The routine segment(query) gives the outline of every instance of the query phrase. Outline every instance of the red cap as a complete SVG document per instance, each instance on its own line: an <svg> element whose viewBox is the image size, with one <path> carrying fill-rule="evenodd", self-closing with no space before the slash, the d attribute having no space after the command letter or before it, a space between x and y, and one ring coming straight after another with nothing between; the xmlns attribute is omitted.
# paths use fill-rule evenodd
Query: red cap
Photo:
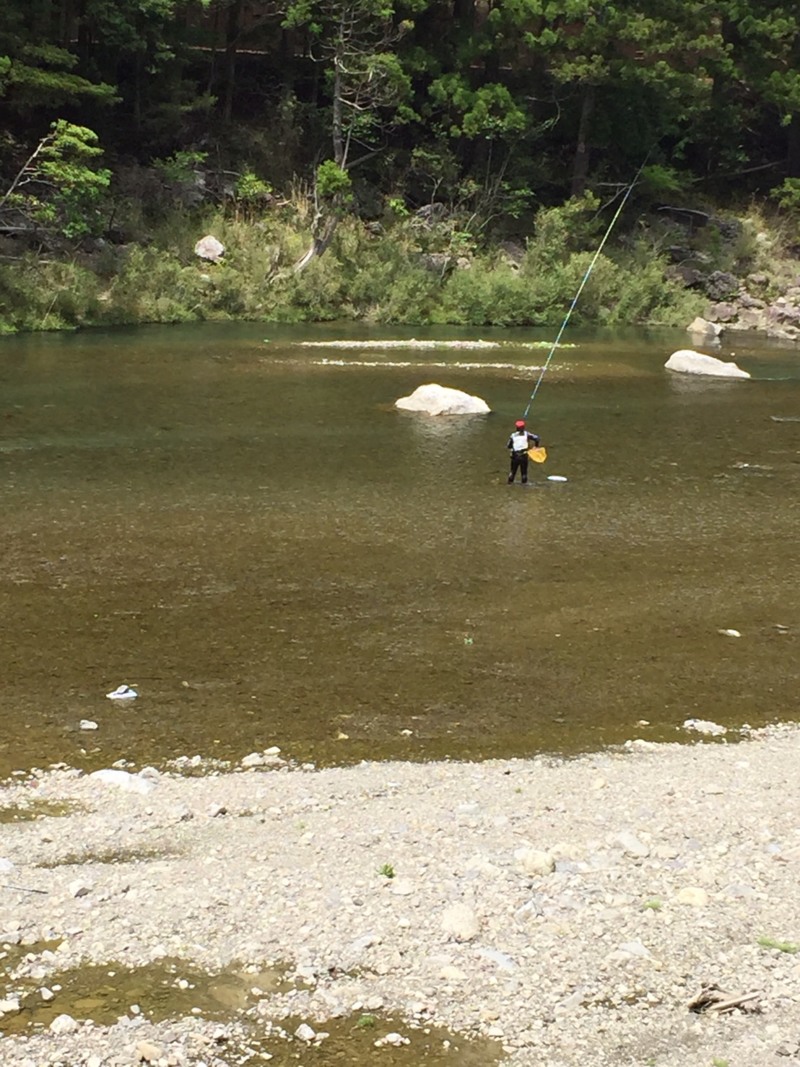
<svg viewBox="0 0 800 1067"><path fill-rule="evenodd" d="M515 428L519 429L524 428L526 424L524 420L518 420L515 424Z"/></svg>

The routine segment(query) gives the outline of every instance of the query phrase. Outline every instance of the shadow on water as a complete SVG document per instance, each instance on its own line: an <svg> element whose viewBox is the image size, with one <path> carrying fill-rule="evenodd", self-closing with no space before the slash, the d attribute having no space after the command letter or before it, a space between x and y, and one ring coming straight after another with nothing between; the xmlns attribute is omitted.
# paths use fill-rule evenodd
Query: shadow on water
<svg viewBox="0 0 800 1067"><path fill-rule="evenodd" d="M0 454L6 547L0 597L6 627L2 656L4 729L0 744L0 772L58 761L94 768L121 758L157 763L185 752L231 760L278 743L286 756L336 764L368 758L471 758L585 750L624 741L645 718L652 739L678 739L677 727L689 716L753 725L796 714L798 465L800 453L800 362L794 349L747 338L718 352L753 373L752 382L693 379L664 371L663 362L686 336L670 331L570 332L571 348L556 353L529 420L548 448L549 460L527 489L506 486L506 437L528 396L546 352L520 344L551 337L532 331L484 331L501 349L334 350L303 348L298 340L416 336L471 339L452 331L379 331L331 325L302 331L246 324L5 339L0 347ZM431 379L484 397L494 412L486 417L431 419L395 411L393 400ZM120 708L104 696L123 681L139 689L139 700Z"/></svg>

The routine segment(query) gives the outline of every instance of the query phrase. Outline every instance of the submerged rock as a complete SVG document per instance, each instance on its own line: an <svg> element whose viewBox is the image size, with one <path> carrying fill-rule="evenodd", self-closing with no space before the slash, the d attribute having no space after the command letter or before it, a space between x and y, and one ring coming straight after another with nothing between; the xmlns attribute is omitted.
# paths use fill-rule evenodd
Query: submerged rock
<svg viewBox="0 0 800 1067"><path fill-rule="evenodd" d="M733 362L728 362L691 350L678 350L671 355L665 364L666 369L682 373L719 377L746 379L751 377L749 373L741 369Z"/></svg>
<svg viewBox="0 0 800 1067"><path fill-rule="evenodd" d="M420 386L409 396L398 399L395 404L398 409L437 415L487 414L491 410L483 399L458 390L431 383Z"/></svg>

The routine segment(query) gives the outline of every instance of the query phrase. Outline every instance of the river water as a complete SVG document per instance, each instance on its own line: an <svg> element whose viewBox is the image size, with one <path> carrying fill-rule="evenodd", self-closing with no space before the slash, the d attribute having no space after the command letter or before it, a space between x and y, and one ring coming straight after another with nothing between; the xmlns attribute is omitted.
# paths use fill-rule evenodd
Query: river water
<svg viewBox="0 0 800 1067"><path fill-rule="evenodd" d="M682 740L687 717L710 719L731 727L796 717L798 709L798 478L800 474L800 351L737 335L717 353L752 372L751 382L688 378L663 370L669 352L688 344L682 331L568 332L541 385L529 421L550 452L527 488L506 485L506 438L524 407L547 351L522 344L551 341L550 332L484 331L501 348L477 349L307 348L300 341L476 338L454 331L386 331L347 326L276 328L249 324L25 336L0 342L0 450L3 525L0 773L58 761L94 768L124 757L140 765L189 754L233 760L277 744L288 757L327 764L369 759L476 758L592 750L636 736ZM488 416L429 418L395 411L394 400L430 380L483 396L494 412ZM140 691L135 703L117 706L104 695L123 682ZM79 730L82 718L98 723L96 732Z"/></svg>

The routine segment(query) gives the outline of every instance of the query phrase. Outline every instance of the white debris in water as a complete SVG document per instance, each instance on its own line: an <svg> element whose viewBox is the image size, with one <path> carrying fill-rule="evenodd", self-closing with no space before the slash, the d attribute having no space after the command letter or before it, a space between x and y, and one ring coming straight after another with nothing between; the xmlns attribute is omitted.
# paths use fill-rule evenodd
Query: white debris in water
<svg viewBox="0 0 800 1067"><path fill-rule="evenodd" d="M549 481L561 483L567 482L568 479L564 476L556 475L550 475L546 478Z"/></svg>
<svg viewBox="0 0 800 1067"><path fill-rule="evenodd" d="M409 396L398 399L395 404L398 409L432 415L450 415L483 414L489 413L491 409L482 399L459 390L430 383L419 387Z"/></svg>
<svg viewBox="0 0 800 1067"><path fill-rule="evenodd" d="M404 349L427 350L485 350L502 348L543 349L552 347L549 342L499 342L479 340L420 340L412 338L405 340L401 339L387 340L357 340L305 341L299 343L299 347L342 349L378 349L389 350ZM559 344L559 348L576 348L575 344Z"/></svg>
<svg viewBox="0 0 800 1067"><path fill-rule="evenodd" d="M126 684L122 684L114 690L106 694L107 698L116 701L128 701L135 700L139 693L133 688Z"/></svg>
<svg viewBox="0 0 800 1067"><path fill-rule="evenodd" d="M98 723L92 720L82 719L79 724L79 728L84 731L89 731L98 730Z"/></svg>
<svg viewBox="0 0 800 1067"><path fill-rule="evenodd" d="M691 718L683 722L683 727L688 730L692 730L710 736L719 736L727 733L727 729L719 724L706 720Z"/></svg>
<svg viewBox="0 0 800 1067"><path fill-rule="evenodd" d="M719 629L718 632L721 635L729 637L738 638L742 636L738 630L734 629Z"/></svg>

